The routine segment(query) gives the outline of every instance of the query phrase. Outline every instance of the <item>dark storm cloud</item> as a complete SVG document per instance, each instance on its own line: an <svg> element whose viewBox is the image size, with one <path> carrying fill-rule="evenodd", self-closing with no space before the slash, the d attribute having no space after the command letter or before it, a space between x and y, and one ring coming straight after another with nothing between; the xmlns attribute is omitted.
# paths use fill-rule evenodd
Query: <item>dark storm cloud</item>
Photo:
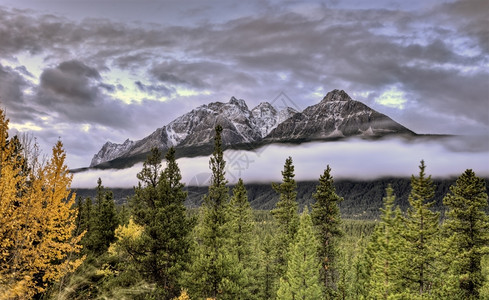
<svg viewBox="0 0 489 300"><path fill-rule="evenodd" d="M142 53L130 54L122 54L114 60L114 65L119 68L122 69L136 70L140 68L143 66L148 65L154 57L154 54L153 54L149 52L140 52Z"/></svg>
<svg viewBox="0 0 489 300"><path fill-rule="evenodd" d="M79 61L73 60L71 61L63 62L55 68L44 70L40 78L40 87L42 92L45 93L41 99L43 100L43 104L52 105L59 101L62 97L64 101L73 102L78 104L93 105L101 96L99 88L97 84L100 79L100 75L98 71L85 65ZM52 97L45 94L50 94Z"/></svg>
<svg viewBox="0 0 489 300"><path fill-rule="evenodd" d="M33 86L28 82L19 74L19 70L0 65L0 107L5 108L8 113L8 117L17 122L20 120L25 121L37 121L36 116L39 112L33 107L29 106L25 98L23 90Z"/></svg>
<svg viewBox="0 0 489 300"><path fill-rule="evenodd" d="M312 92L324 93L335 88L345 89L350 95L368 93L358 99L372 106L378 96L393 87L403 91L406 98L405 109L400 117L404 124L418 132L465 133L462 124L485 131L489 129L488 89L489 71L485 67L489 61L488 27L489 1L475 0L437 4L429 11L417 9L405 10L375 8L375 2L366 9L341 8L343 1L328 6L290 1L283 3L253 1L248 4L223 3L219 6L187 5L176 10L177 2L167 4L182 20L171 19L168 24L128 23L92 18L76 21L53 15L40 15L32 11L0 8L0 52L3 58L13 62L19 54L39 55L46 62L38 86L29 80L35 72L28 66L13 68L2 66L0 70L0 94L3 102L18 99L9 109L17 114L19 122L47 115L60 124L91 124L89 131L107 128L111 130L96 132L118 143L127 137L140 138L193 107L211 101L226 101L232 95L247 100L250 106L264 100L271 100L282 90L301 108L316 103L323 97ZM124 103L111 94L117 91L131 92L135 87L148 98L139 103ZM116 76L120 70L136 76L128 80L107 82L107 76ZM197 96L182 96L182 90L190 90ZM165 104L157 101L160 97L171 98ZM34 94L24 94L25 89L30 87ZM196 12L205 15L197 18Z"/></svg>
<svg viewBox="0 0 489 300"><path fill-rule="evenodd" d="M170 97L176 93L176 92L175 88L170 88L164 85L148 85L144 84L140 81L136 81L135 84L139 91L144 92L150 95L157 95L165 97Z"/></svg>
<svg viewBox="0 0 489 300"><path fill-rule="evenodd" d="M22 89L28 85L26 81L14 70L9 67L5 67L0 64L0 99L7 102L23 102L23 94Z"/></svg>
<svg viewBox="0 0 489 300"><path fill-rule="evenodd" d="M238 66L231 66L224 63L208 61L188 62L182 62L175 60L162 63L153 66L150 71L154 78L162 82L189 87L201 89L222 89L228 87L237 82L241 85L246 86L257 84L254 78L249 73L243 72Z"/></svg>
<svg viewBox="0 0 489 300"><path fill-rule="evenodd" d="M455 1L441 5L440 10L436 12L449 26L455 24L458 31L462 34L476 39L476 42L471 45L479 47L487 54L489 53L489 2L485 0L474 0L472 1Z"/></svg>
<svg viewBox="0 0 489 300"><path fill-rule="evenodd" d="M126 129L132 126L131 124L134 120L130 107L122 102L110 97L107 93L116 90L114 86L103 82L98 70L78 60L72 60L60 63L56 68L45 69L40 77L40 84L37 93L33 99L39 107L43 107L47 114L54 118L55 122L61 124L88 124L106 126L122 129Z"/></svg>

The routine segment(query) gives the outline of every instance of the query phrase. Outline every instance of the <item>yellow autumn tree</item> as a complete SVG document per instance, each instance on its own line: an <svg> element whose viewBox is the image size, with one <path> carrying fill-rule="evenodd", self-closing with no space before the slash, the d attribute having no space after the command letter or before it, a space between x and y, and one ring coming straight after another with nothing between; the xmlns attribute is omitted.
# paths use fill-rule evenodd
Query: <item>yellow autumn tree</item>
<svg viewBox="0 0 489 300"><path fill-rule="evenodd" d="M72 208L76 196L70 192L72 178L65 163L66 155L60 140L53 148L52 157L45 165L31 164L31 169L27 168L24 159L18 150L18 145L8 140L8 121L5 117L4 113L0 108L0 299L25 299L44 291L49 284L58 280L64 275L76 269L81 263L82 259L69 259L76 253L80 251L79 241L81 236L74 237L76 210Z"/></svg>
<svg viewBox="0 0 489 300"><path fill-rule="evenodd" d="M190 300L190 297L188 295L186 290L182 290L180 296L173 299L174 300Z"/></svg>

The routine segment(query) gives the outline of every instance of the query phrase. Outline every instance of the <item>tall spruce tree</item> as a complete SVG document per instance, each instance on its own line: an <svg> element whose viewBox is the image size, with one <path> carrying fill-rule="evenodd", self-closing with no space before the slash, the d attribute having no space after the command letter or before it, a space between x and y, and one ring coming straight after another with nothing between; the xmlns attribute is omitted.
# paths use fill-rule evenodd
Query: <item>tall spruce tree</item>
<svg viewBox="0 0 489 300"><path fill-rule="evenodd" d="M449 273L455 277L455 291L452 292L452 299L480 299L480 293L479 292L485 281L481 268L481 261L483 256L489 253L489 218L484 210L488 204L488 197L484 180L476 176L472 170L468 169L459 177L454 185L450 187L450 191L442 201L448 207L447 218L443 226L447 237L446 242L449 250L446 258L450 265L449 269Z"/></svg>
<svg viewBox="0 0 489 300"><path fill-rule="evenodd" d="M97 191L95 203L92 208L91 200L87 199L86 202L86 212L80 216L81 220L85 222L84 226L86 231L86 239L82 239L86 253L98 256L106 252L110 244L115 241L115 235L114 233L119 224L118 214L116 210L112 191L106 190L102 184L102 180L99 178L97 182L96 192Z"/></svg>
<svg viewBox="0 0 489 300"><path fill-rule="evenodd" d="M275 251L276 251L275 242L273 239L271 232L267 232L263 237L257 235L257 238L262 238L259 240L257 252L258 263L257 265L258 269L256 281L258 285L258 291L256 295L258 299L274 299L276 295L277 286L276 269L277 267L274 260L276 256Z"/></svg>
<svg viewBox="0 0 489 300"><path fill-rule="evenodd" d="M207 195L204 196L204 200L199 213L199 222L196 229L196 236L197 242L196 251L191 270L191 274L188 288L192 298L196 298L235 299L238 292L239 265L237 261L237 256L233 255L230 249L230 236L228 206L229 204L229 191L226 185L228 182L225 177L225 169L226 163L224 159L221 134L223 129L220 125L215 126L214 150L209 163L212 175Z"/></svg>
<svg viewBox="0 0 489 300"><path fill-rule="evenodd" d="M328 165L324 172L319 179L319 183L313 196L316 201L313 205L311 213L311 218L316 230L317 237L319 241L318 255L321 262L321 280L324 287L325 297L330 298L334 297L337 289L338 274L337 263L339 248L338 242L343 234L341 227L341 218L338 203L344 200L336 194L333 178L331 175L331 169Z"/></svg>
<svg viewBox="0 0 489 300"><path fill-rule="evenodd" d="M278 278L284 275L287 268L287 253L289 248L289 244L293 241L297 232L299 223L298 206L296 199L297 195L297 185L294 179L295 176L293 162L291 157L288 157L285 162L284 169L281 173L283 177L282 183L278 184L274 183L272 185L273 189L279 194L279 200L276 205L276 208L271 211L277 227L276 243L277 265L277 274Z"/></svg>
<svg viewBox="0 0 489 300"><path fill-rule="evenodd" d="M419 177L411 176L411 190L408 199L410 205L407 211L407 215L404 219L404 227L401 233L404 240L402 252L404 264L402 272L405 282L405 295L411 295L408 297L422 297L431 291L436 278L436 263L437 251L436 244L439 231L439 213L434 212L430 209L433 205L435 201L431 201L434 196L434 185L430 176L426 176L424 161L421 161L420 168Z"/></svg>
<svg viewBox="0 0 489 300"><path fill-rule="evenodd" d="M319 269L320 271L320 265L317 254L317 249L319 245L315 235L311 218L306 207L300 218L300 222L297 234L293 242L290 246L290 251L288 257L288 261L286 273L284 277L280 278L279 288L277 294L277 299L284 300L306 299L311 300L318 299L316 300L324 299L321 287Z"/></svg>
<svg viewBox="0 0 489 300"><path fill-rule="evenodd" d="M402 240L400 235L401 225L401 212L399 207L394 208L395 195L390 184L386 190L386 196L383 200L383 208L381 208L381 222L376 226L374 237L370 242L370 246L373 252L371 257L372 259L370 269L368 296L372 299L391 299L399 296L402 291L402 283L400 270L400 266L402 258L399 254L398 250L402 248Z"/></svg>
<svg viewBox="0 0 489 300"><path fill-rule="evenodd" d="M142 273L152 282L156 283L155 296L160 299L171 299L176 297L180 294L181 288L180 280L190 260L189 248L191 243L190 241L191 223L187 216L184 204L187 194L183 191L184 185L181 181L181 174L175 156L175 150L171 147L166 154L166 168L161 173L161 153L158 149L154 148L144 165L142 171L138 174L139 182L133 202L136 223L145 227L141 236L144 252L136 254Z"/></svg>
<svg viewBox="0 0 489 300"><path fill-rule="evenodd" d="M238 282L239 288L235 299L256 299L257 286L255 281L256 273L256 258L252 255L254 223L251 206L248 200L247 192L242 179L240 177L237 184L234 188L232 196L230 200L228 209L230 219L229 223L230 235L230 243L231 253L236 256L242 272Z"/></svg>

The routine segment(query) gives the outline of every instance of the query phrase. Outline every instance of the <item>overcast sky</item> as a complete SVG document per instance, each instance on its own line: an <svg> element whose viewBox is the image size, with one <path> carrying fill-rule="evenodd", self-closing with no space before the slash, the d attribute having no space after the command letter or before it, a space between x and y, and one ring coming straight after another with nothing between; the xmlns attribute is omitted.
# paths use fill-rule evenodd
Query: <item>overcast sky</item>
<svg viewBox="0 0 489 300"><path fill-rule="evenodd" d="M196 106L214 101L226 102L233 96L243 99L252 107L263 101L271 101L283 91L300 109L316 103L331 89L343 89L352 97L387 115L418 133L468 134L477 135L483 151L488 153L489 117L489 0L461 1L406 0L292 1L257 0L245 1L211 1L109 0L93 1L71 0L0 0L0 105L7 110L12 131L31 132L46 152L60 137L68 153L69 168L88 166L92 157L107 140L120 143L127 139L140 139ZM482 165L489 161L478 158Z"/></svg>

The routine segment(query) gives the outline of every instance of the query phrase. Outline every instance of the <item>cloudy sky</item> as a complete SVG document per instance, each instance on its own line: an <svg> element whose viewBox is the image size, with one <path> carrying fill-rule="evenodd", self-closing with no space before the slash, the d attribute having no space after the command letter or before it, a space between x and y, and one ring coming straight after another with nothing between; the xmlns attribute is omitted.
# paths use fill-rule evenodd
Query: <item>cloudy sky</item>
<svg viewBox="0 0 489 300"><path fill-rule="evenodd" d="M60 137L68 153L68 163L71 168L87 166L93 156L107 140L120 143L127 138L138 140L196 106L214 101L226 102L233 96L243 99L252 107L263 101L271 101L283 91L299 109L318 102L331 89L343 89L353 98L363 102L418 133L467 134L476 135L487 151L489 130L489 0L442 1L438 0L374 0L286 1L264 0L238 1L221 0L211 1L111 0L93 1L71 0L0 0L0 104L7 112L13 132L31 132L46 152Z"/></svg>

